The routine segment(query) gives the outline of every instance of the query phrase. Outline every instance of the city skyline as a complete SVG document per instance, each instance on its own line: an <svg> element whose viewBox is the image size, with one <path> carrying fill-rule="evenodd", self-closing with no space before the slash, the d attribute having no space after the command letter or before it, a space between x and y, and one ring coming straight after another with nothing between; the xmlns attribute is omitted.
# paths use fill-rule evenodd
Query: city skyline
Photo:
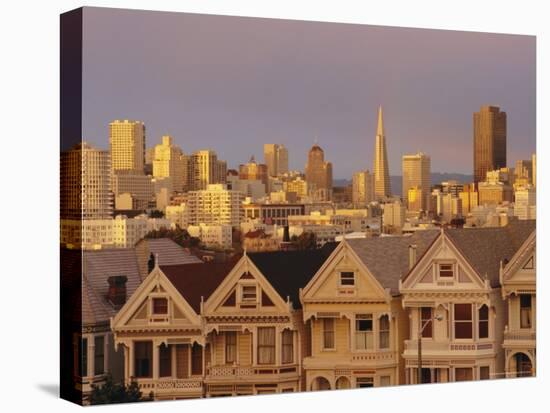
<svg viewBox="0 0 550 413"><path fill-rule="evenodd" d="M535 150L535 37L277 20L114 10L92 9L85 15L90 24L84 26L84 59L89 61L83 74L83 139L101 148L106 148L109 122L117 118L142 120L146 126L147 148L159 144L162 135L170 134L186 154L210 147L234 169L252 155L261 160L263 143L278 142L289 148L289 169L302 170L307 154L316 138L333 164L335 179L350 179L354 171L372 168L378 105L384 106L390 176L401 175L401 156L422 151L431 155L433 172L472 173L472 114L483 105L497 105L508 114L508 160L528 159ZM186 41L190 33L201 33L201 42ZM125 59L116 59L122 47ZM253 41L247 36L248 32L256 34ZM143 30L119 28L143 27ZM101 26L93 23L101 19Z"/></svg>

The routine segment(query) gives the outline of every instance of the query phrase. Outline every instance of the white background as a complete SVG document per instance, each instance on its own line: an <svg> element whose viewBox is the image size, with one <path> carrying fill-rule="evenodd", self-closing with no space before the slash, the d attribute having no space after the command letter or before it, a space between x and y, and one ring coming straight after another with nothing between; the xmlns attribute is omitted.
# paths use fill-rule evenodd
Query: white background
<svg viewBox="0 0 550 413"><path fill-rule="evenodd" d="M1 233L0 244L0 410L5 412L20 411L54 412L75 411L78 407L58 398L58 267L59 49L59 13L82 6L78 1L12 1L3 1L0 16L0 101L2 105L0 112ZM547 162L549 133L548 120L549 63L550 41L548 13L544 1L381 1L253 1L137 1L89 1L86 5L310 20L525 34L537 35L537 76L538 240L538 313L537 350L538 378L530 379L342 391L273 396L137 404L104 407L105 411L177 411L235 409L270 411L366 411L406 409L412 411L521 411L525 409L545 410L550 387L548 377L548 261L543 253L548 250L548 220L545 209L548 197L549 168Z"/></svg>

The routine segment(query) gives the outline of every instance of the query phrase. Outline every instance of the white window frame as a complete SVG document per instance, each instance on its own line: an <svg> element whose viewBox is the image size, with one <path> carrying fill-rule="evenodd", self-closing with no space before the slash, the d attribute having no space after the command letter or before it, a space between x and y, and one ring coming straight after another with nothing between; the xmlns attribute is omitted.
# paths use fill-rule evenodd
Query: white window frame
<svg viewBox="0 0 550 413"><path fill-rule="evenodd" d="M457 267L455 262L449 261L439 261L437 262L436 263L436 279L439 281L455 281L457 276ZM444 265L450 265L451 267L452 272L452 276L441 276L441 266Z"/></svg>
<svg viewBox="0 0 550 413"><path fill-rule="evenodd" d="M336 318L320 318L321 324L321 347L323 351L336 351ZM332 347L326 347L325 344L325 320L332 320L333 328L332 332L333 334L333 342L334 346Z"/></svg>
<svg viewBox="0 0 550 413"><path fill-rule="evenodd" d="M360 314L355 314L354 321L354 338L353 336L355 350L359 352L367 352L375 350L376 342L375 336L377 333L377 329L375 325L376 324L374 315L371 313L362 313ZM371 328L370 332L366 331L361 331L357 329L357 322L363 320L371 320ZM358 338L358 334L366 335L365 342L365 348L361 348L357 346ZM370 347L367 345L369 333L370 335L371 346Z"/></svg>
<svg viewBox="0 0 550 413"><path fill-rule="evenodd" d="M338 286L341 288L355 288L356 286L356 271L349 269L343 269L338 272L339 275L338 280ZM353 284L343 284L342 281L342 275L345 273L352 273L353 275Z"/></svg>
<svg viewBox="0 0 550 413"><path fill-rule="evenodd" d="M259 301L258 287L257 283L253 282L243 282L239 284L239 288L238 290L239 294L238 299L239 304L249 304L260 305ZM246 288L254 288L255 290L255 298L254 300L250 299L244 299L244 289Z"/></svg>

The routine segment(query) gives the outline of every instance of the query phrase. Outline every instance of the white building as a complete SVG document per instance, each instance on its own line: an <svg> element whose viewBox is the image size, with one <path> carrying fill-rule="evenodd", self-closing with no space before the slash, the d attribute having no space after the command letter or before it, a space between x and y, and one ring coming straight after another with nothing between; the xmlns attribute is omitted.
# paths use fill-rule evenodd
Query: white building
<svg viewBox="0 0 550 413"><path fill-rule="evenodd" d="M404 226L406 209L404 205L399 201L394 201L394 202L383 204L383 224L384 228L389 229L393 229L399 231Z"/></svg>
<svg viewBox="0 0 550 413"><path fill-rule="evenodd" d="M199 225L191 225L187 227L188 233L192 236L200 239L203 244L208 247L212 247L222 249L230 249L232 246L232 229L231 225L211 225L201 224Z"/></svg>
<svg viewBox="0 0 550 413"><path fill-rule="evenodd" d="M536 219L536 193L535 188L529 185L520 189L516 190L515 194L515 198L514 215L522 220L532 219Z"/></svg>
<svg viewBox="0 0 550 413"><path fill-rule="evenodd" d="M176 225L183 229L188 226L188 219L186 203L183 202L178 205L170 205L166 206L165 211L165 218L170 221L174 225Z"/></svg>
<svg viewBox="0 0 550 413"><path fill-rule="evenodd" d="M224 184L213 184L208 186L206 190L192 191L188 192L188 201L187 205L188 211L188 220L189 224L194 225L202 224L213 225L227 224L234 227L238 227L244 216L243 204L244 196L242 192L233 190L228 190Z"/></svg>

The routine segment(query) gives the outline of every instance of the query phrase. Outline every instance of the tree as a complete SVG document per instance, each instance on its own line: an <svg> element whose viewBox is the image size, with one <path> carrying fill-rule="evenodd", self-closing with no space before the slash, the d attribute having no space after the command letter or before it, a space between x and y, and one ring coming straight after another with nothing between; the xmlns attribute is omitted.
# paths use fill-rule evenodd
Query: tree
<svg viewBox="0 0 550 413"><path fill-rule="evenodd" d="M174 229L170 229L163 227L157 230L153 230L146 234L144 238L145 239L169 238L170 239L179 245L185 248L192 248L199 247L200 243L200 239L195 237L191 237L187 230L183 229L178 226Z"/></svg>
<svg viewBox="0 0 550 413"><path fill-rule="evenodd" d="M150 401L154 398L151 392L148 397L143 397L138 385L137 382L133 381L127 386L122 383L115 383L112 378L111 374L107 374L105 383L101 386L92 383L92 392L90 398L91 405L100 404L123 403L145 401Z"/></svg>
<svg viewBox="0 0 550 413"><path fill-rule="evenodd" d="M151 210L148 215L151 218L164 218L164 212L163 212L159 210Z"/></svg>
<svg viewBox="0 0 550 413"><path fill-rule="evenodd" d="M296 237L296 236L291 237L291 241L297 250L309 250L317 248L317 238L315 233L306 231Z"/></svg>

